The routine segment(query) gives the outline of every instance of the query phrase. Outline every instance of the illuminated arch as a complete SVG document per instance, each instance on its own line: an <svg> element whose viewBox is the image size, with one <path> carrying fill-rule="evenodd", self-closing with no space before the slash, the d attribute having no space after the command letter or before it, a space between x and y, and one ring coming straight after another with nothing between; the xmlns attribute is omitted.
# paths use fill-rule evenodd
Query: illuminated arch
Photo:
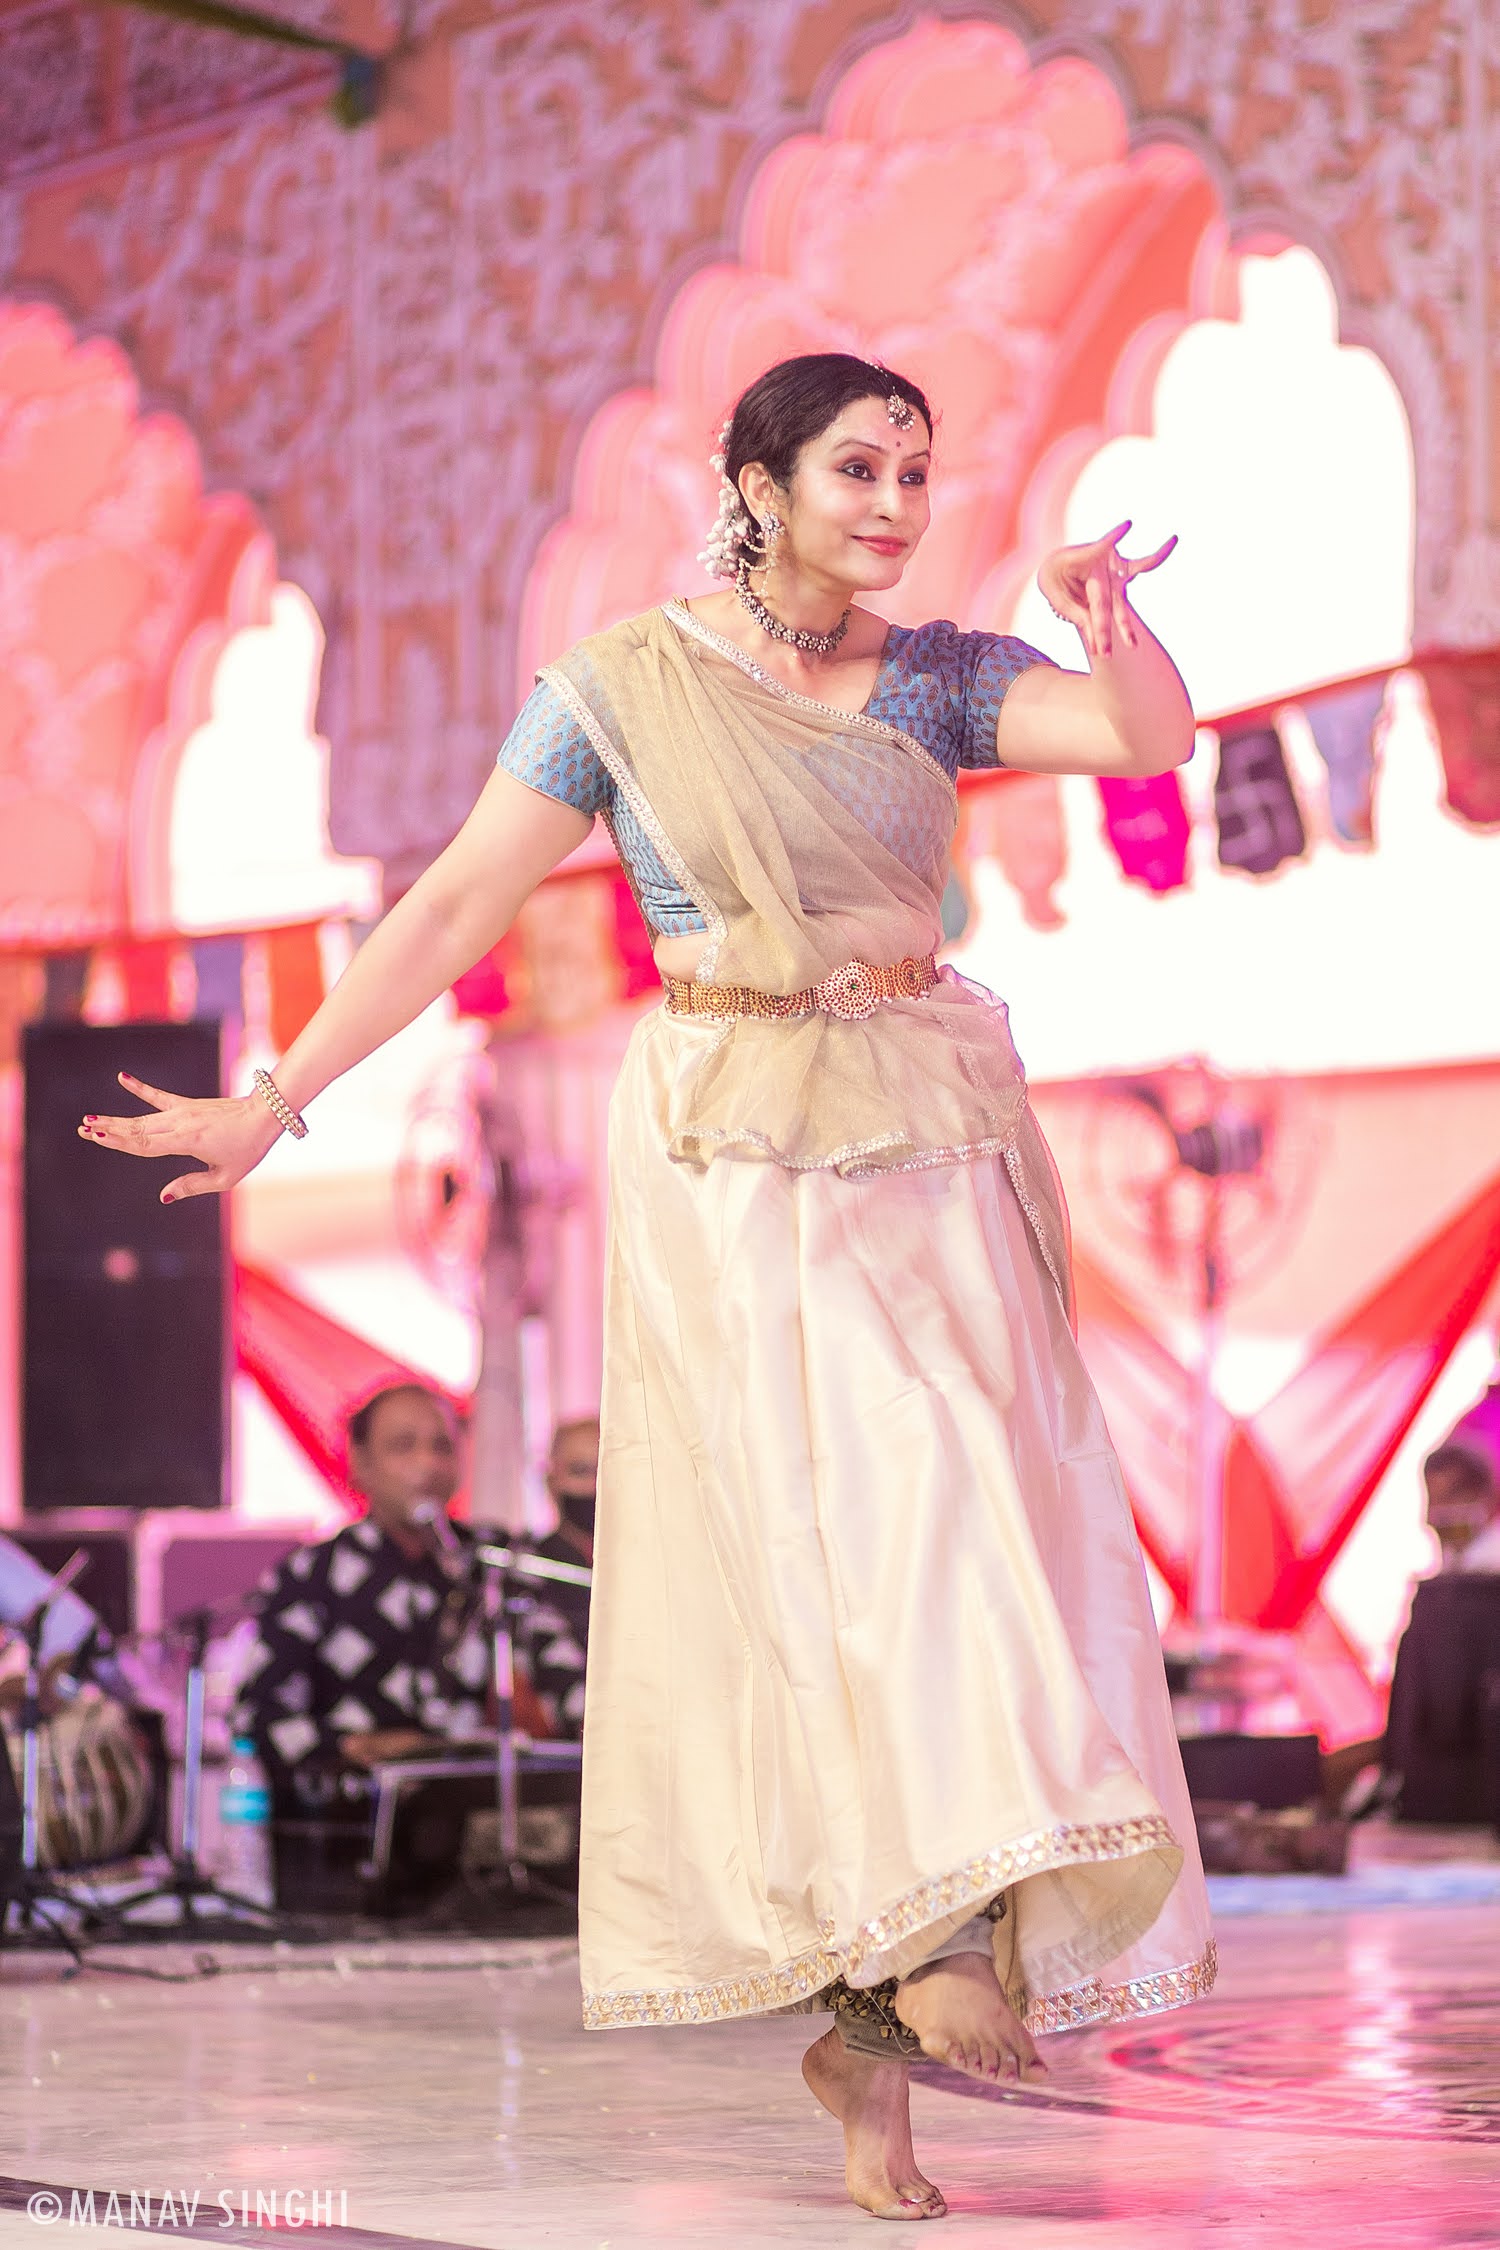
<svg viewBox="0 0 1500 2250"><path fill-rule="evenodd" d="M578 452L570 514L546 539L528 581L517 657L523 691L539 662L583 633L703 579L695 558L714 507L706 456L728 400L770 360L801 349L845 348L901 366L930 389L942 412L941 507L929 538L891 605L893 615L949 614L965 625L997 625L1036 536L1026 497L1033 468L1073 442L1086 454L1111 430L1141 427L1155 367L1185 320L1226 307L1233 269L1216 190L1197 154L1165 140L1133 149L1121 98L1096 64L1070 55L1032 67L1020 38L992 24L927 20L855 62L833 94L821 130L786 141L763 162L746 201L738 262L707 267L680 290L661 327L655 385L618 394L593 418Z"/></svg>
<svg viewBox="0 0 1500 2250"><path fill-rule="evenodd" d="M124 355L109 341L79 342L59 313L45 305L0 304L0 943L42 949L179 925L172 863L174 830L181 860L183 759L193 760L202 845L212 851L217 808L205 801L206 737L220 727L217 759L206 776L216 795L220 844L227 828L243 851L246 807L264 806L267 749L284 793L290 792L277 841L282 881L257 905L242 882L226 919L270 918L369 902L363 869L334 862L325 842L323 758L310 722L322 639L309 603L278 583L274 545L244 495L204 493L197 444L170 414L142 415L138 387ZM306 672L300 711L285 711L277 740L236 753L225 725L223 680L252 634L265 670L291 661Z"/></svg>
<svg viewBox="0 0 1500 2250"><path fill-rule="evenodd" d="M43 306L0 305L0 844L0 937L11 943L68 944L143 926L150 918L149 858L134 807L142 746L165 743L190 691L230 632L259 613L270 546L249 503L240 494L204 495L197 449L185 427L168 415L141 416L135 380L120 350L107 341L78 342L60 315Z"/></svg>
<svg viewBox="0 0 1500 2250"><path fill-rule="evenodd" d="M242 626L214 655L210 678L192 683L192 707L202 722L171 731L173 754L143 807L176 929L200 930L352 913L364 919L379 911L378 865L334 854L328 839L328 745L313 721L325 640L313 602L298 586L278 581L264 594L264 621Z"/></svg>

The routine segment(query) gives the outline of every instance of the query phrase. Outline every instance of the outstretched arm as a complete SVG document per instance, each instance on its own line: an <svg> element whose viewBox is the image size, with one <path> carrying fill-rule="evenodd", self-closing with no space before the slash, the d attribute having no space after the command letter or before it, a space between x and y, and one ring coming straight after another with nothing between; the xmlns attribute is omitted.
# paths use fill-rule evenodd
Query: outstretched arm
<svg viewBox="0 0 1500 2250"><path fill-rule="evenodd" d="M300 1110L329 1084L404 1028L503 936L531 891L588 833L592 818L497 770L456 838L382 920L274 1071L275 1081L292 1108ZM259 1094L225 1100L184 1100L121 1073L121 1084L153 1106L148 1116L87 1119L79 1129L85 1137L125 1153L149 1157L179 1154L197 1158L207 1169L189 1171L162 1191L162 1201L226 1190L251 1171L279 1136L280 1128Z"/></svg>
<svg viewBox="0 0 1500 2250"><path fill-rule="evenodd" d="M1039 772L1147 778L1185 763L1193 750L1195 723L1187 691L1170 657L1129 605L1129 580L1164 562L1177 542L1173 539L1148 557L1132 561L1118 554L1118 541L1130 527L1127 522L1096 543L1057 550L1044 563L1037 579L1054 613L1077 628L1091 667L1087 675L1038 663L1013 682L1001 706L995 747L1003 766Z"/></svg>

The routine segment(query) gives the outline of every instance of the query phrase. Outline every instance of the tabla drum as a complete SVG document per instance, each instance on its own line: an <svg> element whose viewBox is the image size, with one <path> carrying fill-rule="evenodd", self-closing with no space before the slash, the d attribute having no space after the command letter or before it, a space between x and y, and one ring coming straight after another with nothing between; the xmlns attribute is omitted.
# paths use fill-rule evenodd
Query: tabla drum
<svg viewBox="0 0 1500 2250"><path fill-rule="evenodd" d="M153 1777L148 1751L124 1706L93 1686L84 1686L75 1699L42 1723L39 1736L38 1855L41 1866L55 1870L76 1869L126 1857L140 1847L149 1827L153 1801ZM24 1741L19 1727L7 1713L4 1732L18 1792L23 1788Z"/></svg>

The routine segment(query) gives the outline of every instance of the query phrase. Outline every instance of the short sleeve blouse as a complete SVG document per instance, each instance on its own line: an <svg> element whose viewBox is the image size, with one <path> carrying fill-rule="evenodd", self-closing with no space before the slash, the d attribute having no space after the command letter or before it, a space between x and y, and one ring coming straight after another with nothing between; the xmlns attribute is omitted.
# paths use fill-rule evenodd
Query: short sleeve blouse
<svg viewBox="0 0 1500 2250"><path fill-rule="evenodd" d="M1051 660L1020 639L983 632L963 632L945 619L914 628L891 627L866 714L915 737L954 778L960 769L997 768L996 729L1003 697L1020 673ZM577 721L552 686L540 681L525 703L496 759L500 768L528 786L577 810L606 818L651 926L661 935L689 934L705 928L701 913L669 873Z"/></svg>

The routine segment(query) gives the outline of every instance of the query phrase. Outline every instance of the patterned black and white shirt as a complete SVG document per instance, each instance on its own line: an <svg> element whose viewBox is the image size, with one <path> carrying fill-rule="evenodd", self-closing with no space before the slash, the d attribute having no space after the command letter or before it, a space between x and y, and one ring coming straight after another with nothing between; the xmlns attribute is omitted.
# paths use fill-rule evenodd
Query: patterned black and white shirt
<svg viewBox="0 0 1500 2250"><path fill-rule="evenodd" d="M526 1582L529 1610L517 1635L517 1651L523 1668L540 1698L554 1737L580 1739L583 1731L590 1590L565 1582ZM576 1549L556 1531L546 1537L525 1542L530 1553L576 1567L581 1559Z"/></svg>
<svg viewBox="0 0 1500 2250"><path fill-rule="evenodd" d="M249 1732L273 1777L337 1759L340 1735L414 1728L450 1739L462 1739L484 1728L489 1652L472 1590L453 1585L435 1556L410 1557L368 1517L345 1526L325 1542L297 1549L285 1559L257 1596L258 1630L235 1712L235 1727ZM465 1526L455 1524L455 1535L467 1541Z"/></svg>

